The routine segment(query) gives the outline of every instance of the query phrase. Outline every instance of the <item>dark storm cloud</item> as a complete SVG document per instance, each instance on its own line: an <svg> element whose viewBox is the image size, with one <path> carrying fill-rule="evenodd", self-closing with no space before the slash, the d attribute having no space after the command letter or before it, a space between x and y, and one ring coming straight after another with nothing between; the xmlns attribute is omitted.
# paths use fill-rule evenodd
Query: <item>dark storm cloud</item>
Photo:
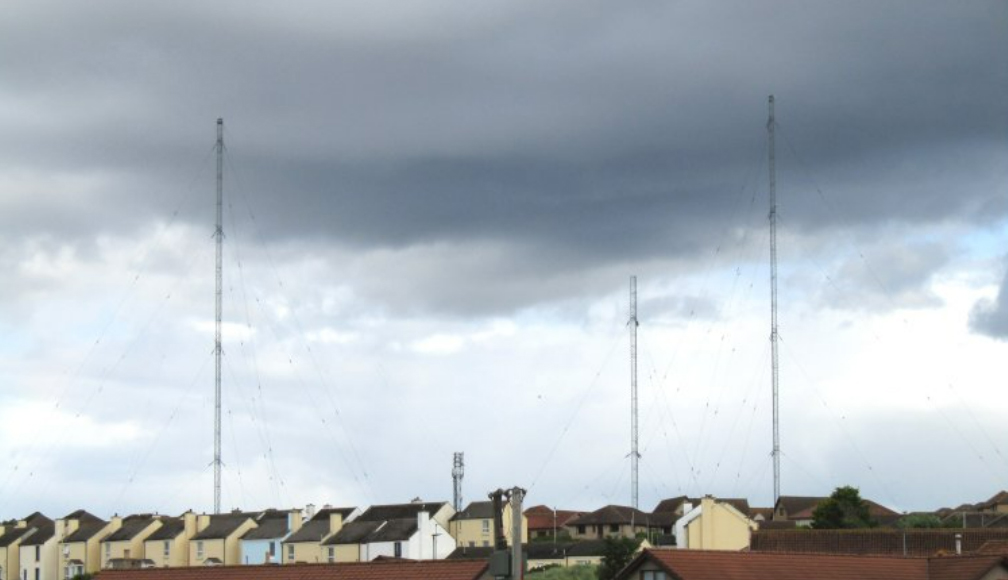
<svg viewBox="0 0 1008 580"><path fill-rule="evenodd" d="M1005 276L1000 285L997 297L993 300L985 299L977 302L971 312L969 321L970 327L973 331L1003 340L1008 340L1008 268L1006 268ZM1005 264L1008 265L1008 259Z"/></svg>
<svg viewBox="0 0 1008 580"><path fill-rule="evenodd" d="M435 3L424 10L303 4L281 12L259 7L184 5L156 8L110 3L82 8L33 2L0 25L5 84L1 96L20 112L3 119L3 162L50 177L40 192L14 183L7 194L22 201L0 221L12 235L44 230L68 237L103 230L132 231L150 221L167 219L179 195L189 195L209 149L215 116L224 115L236 179L269 239L323 240L358 249L483 242L510 246L529 282L560 264L574 271L634 259L693 257L712 247L729 223L743 187L764 189L766 94L778 94L780 189L784 227L808 234L836 228L885 228L888 224L990 219L1004 213L998 177L1005 173L1006 71L991 55L1008 54L1003 1L962 4L780 2L770 6L648 3L629 10L600 3L491 4L476 9ZM207 204L184 205L183 219L207 223Z"/></svg>

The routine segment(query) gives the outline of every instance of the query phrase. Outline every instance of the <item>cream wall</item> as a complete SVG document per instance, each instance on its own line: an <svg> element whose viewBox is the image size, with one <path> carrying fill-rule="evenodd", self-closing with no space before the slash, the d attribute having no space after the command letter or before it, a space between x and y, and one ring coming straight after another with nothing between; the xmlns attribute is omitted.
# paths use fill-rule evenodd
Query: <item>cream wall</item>
<svg viewBox="0 0 1008 580"><path fill-rule="evenodd" d="M283 544L283 563L310 563L325 562L326 558L323 555L322 547L319 542L300 542L296 543L287 543ZM290 558L291 548L293 548L293 559Z"/></svg>
<svg viewBox="0 0 1008 580"><path fill-rule="evenodd" d="M19 573L23 578L26 571L28 580L34 580L35 576L38 569L40 580L56 580L58 560L57 556L58 548L57 538L53 536L42 545L19 546L20 569Z"/></svg>
<svg viewBox="0 0 1008 580"><path fill-rule="evenodd" d="M215 558L223 562L225 561L225 539L220 538L216 539L191 540L189 554L189 566L202 566L207 559Z"/></svg>
<svg viewBox="0 0 1008 580"><path fill-rule="evenodd" d="M456 520L450 522L449 533L455 538L457 546L471 546L475 547L488 546L493 546L494 539L493 534L493 517L487 518ZM512 512L509 506L505 506L503 514L503 526L508 545L512 545L512 523L513 519ZM528 529L527 518L522 514L522 543L526 543L528 539Z"/></svg>
<svg viewBox="0 0 1008 580"><path fill-rule="evenodd" d="M360 544L339 544L341 545L328 546L335 548L335 556L337 562L358 562L361 560L360 555Z"/></svg>
<svg viewBox="0 0 1008 580"><path fill-rule="evenodd" d="M112 541L105 541L101 542L101 556L102 568L107 568L111 559L141 559L145 558L145 549L144 540L161 526L162 522L156 519L151 522L132 538L128 540Z"/></svg>
<svg viewBox="0 0 1008 580"><path fill-rule="evenodd" d="M167 540L144 540L144 557L154 562L155 567L179 567L186 566L189 560L188 549L188 539L183 531L174 538ZM168 543L169 551L168 557L164 557L164 546L166 541Z"/></svg>
<svg viewBox="0 0 1008 580"><path fill-rule="evenodd" d="M712 498L706 497L701 500L700 509L700 515L688 523L686 527L688 542L686 547L690 549L723 550L742 550L749 547L751 531L756 529L757 524L729 504L717 502Z"/></svg>

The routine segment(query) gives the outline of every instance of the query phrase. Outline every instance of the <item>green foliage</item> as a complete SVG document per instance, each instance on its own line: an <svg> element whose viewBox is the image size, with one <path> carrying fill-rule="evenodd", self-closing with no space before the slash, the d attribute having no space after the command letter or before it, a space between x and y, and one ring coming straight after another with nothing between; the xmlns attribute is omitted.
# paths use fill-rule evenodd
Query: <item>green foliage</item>
<svg viewBox="0 0 1008 580"><path fill-rule="evenodd" d="M914 514L909 514L899 519L895 524L897 528L904 529L937 528L943 528L942 520L937 516L933 514L919 513Z"/></svg>
<svg viewBox="0 0 1008 580"><path fill-rule="evenodd" d="M542 569L526 573L526 578L537 580L597 580L597 567L592 565L578 565L567 567L556 565L551 565Z"/></svg>
<svg viewBox="0 0 1008 580"><path fill-rule="evenodd" d="M82 574L78 574L72 577L70 580L92 580L93 577L91 573L84 573Z"/></svg>
<svg viewBox="0 0 1008 580"><path fill-rule="evenodd" d="M641 542L639 539L635 539L610 537L604 540L603 555L601 563L598 569L598 580L610 580L629 563L632 559Z"/></svg>
<svg viewBox="0 0 1008 580"><path fill-rule="evenodd" d="M850 529L875 527L877 523L870 517L868 504L861 497L857 488L850 486L837 487L830 497L820 503L813 512L813 520L812 527L816 529Z"/></svg>
<svg viewBox="0 0 1008 580"><path fill-rule="evenodd" d="M569 532L562 529L557 529L556 542L559 543L566 543L572 541L572 539ZM530 541L534 543L554 543L554 536L550 533L549 535L530 538Z"/></svg>

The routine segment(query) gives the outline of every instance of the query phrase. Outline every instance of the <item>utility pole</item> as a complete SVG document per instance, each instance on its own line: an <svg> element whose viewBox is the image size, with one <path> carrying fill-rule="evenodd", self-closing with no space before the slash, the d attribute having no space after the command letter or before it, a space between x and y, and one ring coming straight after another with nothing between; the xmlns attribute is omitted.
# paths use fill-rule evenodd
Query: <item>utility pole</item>
<svg viewBox="0 0 1008 580"><path fill-rule="evenodd" d="M775 159L775 124L774 95L769 95L769 117L767 125L768 135L769 164L770 240L771 264L771 332L770 336L771 346L772 401L773 431L773 448L772 452L774 479L774 507L780 496L780 460L779 415L778 325L777 320L778 311L777 272L777 211L776 188Z"/></svg>
<svg viewBox="0 0 1008 580"><path fill-rule="evenodd" d="M498 489L488 494L492 503L493 517L494 551L491 555L489 563L489 574L498 579L522 580L524 573L524 561L522 551L522 502L527 491L517 486L508 490ZM503 523L504 500L510 501L512 521L511 526L511 549L509 554L506 534Z"/></svg>
<svg viewBox="0 0 1008 580"><path fill-rule="evenodd" d="M217 163L216 190L216 228L215 232L216 248L216 280L215 303L215 412L214 435L214 514L220 514L221 486L221 367L222 343L221 338L222 316L222 266L223 218L223 154L224 150L223 131L223 118L217 118L217 139L216 143Z"/></svg>
<svg viewBox="0 0 1008 580"><path fill-rule="evenodd" d="M638 452L638 400L637 377L637 331L639 324L637 318L637 280L635 275L630 277L630 311L628 323L630 334L631 383L631 506L635 509L639 507L638 494L638 462L640 456Z"/></svg>
<svg viewBox="0 0 1008 580"><path fill-rule="evenodd" d="M510 499L512 514L512 563L511 567L513 580L521 580L524 576L524 563L522 551L522 508L523 500L526 490L516 486L510 490Z"/></svg>
<svg viewBox="0 0 1008 580"><path fill-rule="evenodd" d="M462 501L462 482L464 474L464 456L463 452L455 452L453 459L453 467L452 471L453 483L453 506L456 512L463 510Z"/></svg>

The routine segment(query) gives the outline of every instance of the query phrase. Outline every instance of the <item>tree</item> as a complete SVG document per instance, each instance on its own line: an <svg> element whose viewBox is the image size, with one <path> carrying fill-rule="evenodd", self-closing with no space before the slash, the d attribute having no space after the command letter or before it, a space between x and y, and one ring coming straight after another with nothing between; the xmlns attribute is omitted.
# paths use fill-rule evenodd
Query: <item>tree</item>
<svg viewBox="0 0 1008 580"><path fill-rule="evenodd" d="M937 528L943 527L942 521L936 514L920 513L912 513L904 516L898 520L895 524L897 528L904 529Z"/></svg>
<svg viewBox="0 0 1008 580"><path fill-rule="evenodd" d="M813 520L812 527L816 529L846 529L875 527L877 523L870 516L868 503L860 497L858 488L850 486L837 487L830 497L818 504L813 513Z"/></svg>
<svg viewBox="0 0 1008 580"><path fill-rule="evenodd" d="M609 537L604 540L603 555L598 571L598 576L599 580L611 580L632 560L641 542L639 539L621 538Z"/></svg>

